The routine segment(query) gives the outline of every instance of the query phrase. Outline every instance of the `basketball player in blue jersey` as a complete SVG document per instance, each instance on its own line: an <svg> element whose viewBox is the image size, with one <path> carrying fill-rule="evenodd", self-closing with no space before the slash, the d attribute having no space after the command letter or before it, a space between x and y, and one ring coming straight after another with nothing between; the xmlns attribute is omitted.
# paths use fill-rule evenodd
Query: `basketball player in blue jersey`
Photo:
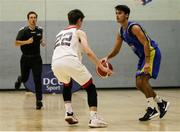
<svg viewBox="0 0 180 132"><path fill-rule="evenodd" d="M130 10L128 6L124 5L118 5L115 7L117 23L120 23L121 27L118 34L117 34L114 47L110 53L105 57L106 58L101 59L106 61L116 56L119 52L121 48L122 42L125 41L131 48L138 57L139 59L137 67L136 76L136 88L140 90L146 97L147 101L147 109L145 115L142 117L138 119L141 121L146 121L158 116L161 118L164 116L167 111L168 107L170 103L161 99L155 92L152 88L149 82L150 78L156 79L158 75L159 69L160 68L161 56L160 49L158 48L158 44L150 38L140 24L137 23L132 21L128 21ZM156 102L158 106L159 112L156 110L155 106L155 102Z"/></svg>

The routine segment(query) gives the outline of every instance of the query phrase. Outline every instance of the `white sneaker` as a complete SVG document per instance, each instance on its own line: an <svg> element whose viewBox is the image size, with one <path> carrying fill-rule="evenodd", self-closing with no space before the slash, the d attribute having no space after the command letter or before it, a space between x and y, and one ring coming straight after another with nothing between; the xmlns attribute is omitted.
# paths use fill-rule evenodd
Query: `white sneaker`
<svg viewBox="0 0 180 132"><path fill-rule="evenodd" d="M99 118L93 118L95 119L91 119L89 122L89 127L92 128L98 128L107 127L108 125L108 123Z"/></svg>
<svg viewBox="0 0 180 132"><path fill-rule="evenodd" d="M78 121L73 114L74 113L66 113L65 117L65 121L69 123L67 124L77 124L78 122Z"/></svg>

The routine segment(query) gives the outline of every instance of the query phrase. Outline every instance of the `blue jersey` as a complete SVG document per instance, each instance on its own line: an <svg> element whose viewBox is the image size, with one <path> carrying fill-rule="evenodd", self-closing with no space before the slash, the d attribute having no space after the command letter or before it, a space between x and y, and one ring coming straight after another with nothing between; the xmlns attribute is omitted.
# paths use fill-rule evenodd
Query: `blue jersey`
<svg viewBox="0 0 180 132"><path fill-rule="evenodd" d="M145 31L141 26L141 25L135 22L130 21L129 20L128 25L126 30L123 30L122 26L120 29L120 35L123 40L131 47L134 52L139 58L143 58L145 57L144 48L140 41L138 39L131 31L131 29L133 25L137 25L141 28L144 33L144 34L148 41L149 46L150 44L150 49L151 51L157 48L158 46L158 44L149 37Z"/></svg>

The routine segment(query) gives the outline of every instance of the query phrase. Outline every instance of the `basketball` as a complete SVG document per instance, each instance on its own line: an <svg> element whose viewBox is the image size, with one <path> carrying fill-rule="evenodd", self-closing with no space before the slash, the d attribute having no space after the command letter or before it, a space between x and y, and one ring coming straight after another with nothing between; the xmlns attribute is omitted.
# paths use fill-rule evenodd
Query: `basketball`
<svg viewBox="0 0 180 132"><path fill-rule="evenodd" d="M103 78L108 78L106 77L111 76L106 72L102 71L99 67L96 67L96 72L99 76ZM103 59L102 63L104 67L108 67L109 69L113 71L113 67L111 63L107 62L106 63Z"/></svg>

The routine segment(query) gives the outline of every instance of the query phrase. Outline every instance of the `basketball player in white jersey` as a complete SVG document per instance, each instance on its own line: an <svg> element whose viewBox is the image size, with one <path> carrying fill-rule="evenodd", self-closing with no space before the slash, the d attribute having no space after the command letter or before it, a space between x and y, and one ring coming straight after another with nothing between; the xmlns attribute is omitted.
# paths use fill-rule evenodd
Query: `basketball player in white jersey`
<svg viewBox="0 0 180 132"><path fill-rule="evenodd" d="M63 93L63 97L65 104L65 120L70 124L77 124L78 122L74 115L71 104L71 97L72 79L79 83L87 92L87 98L90 111L90 116L89 127L106 127L107 123L101 119L98 118L97 113L97 97L96 88L92 80L92 76L85 66L81 63L82 57L82 53L85 52L90 60L97 66L99 66L102 70L107 72L110 74L113 72L108 69L104 67L103 67L99 60L91 49L88 44L86 33L80 29L82 25L83 21L84 15L80 10L76 9L72 10L68 13L69 26L65 29L59 32L56 37L57 38L53 55L52 60L52 69L55 76L57 77L58 81L63 82L64 86Z"/></svg>

